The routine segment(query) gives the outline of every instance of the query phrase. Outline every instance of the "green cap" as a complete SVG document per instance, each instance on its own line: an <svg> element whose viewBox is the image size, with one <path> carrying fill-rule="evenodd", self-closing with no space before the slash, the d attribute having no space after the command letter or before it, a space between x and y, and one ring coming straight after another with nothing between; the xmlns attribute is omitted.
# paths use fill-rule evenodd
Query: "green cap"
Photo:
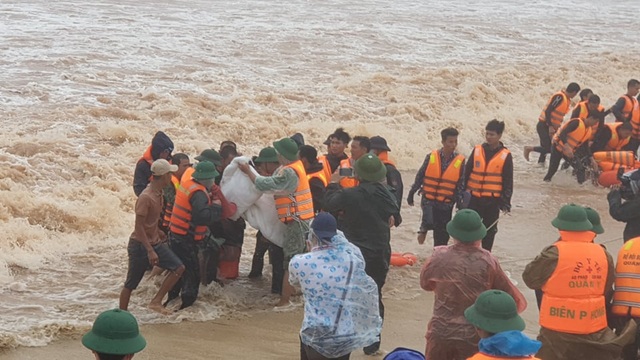
<svg viewBox="0 0 640 360"><path fill-rule="evenodd" d="M471 243L483 239L487 233L487 230L480 216L476 211L468 209L464 209L457 212L451 221L448 222L446 228L450 236L459 241L465 243Z"/></svg>
<svg viewBox="0 0 640 360"><path fill-rule="evenodd" d="M500 290L488 290L480 294L473 305L468 308L464 311L464 315L468 322L478 328L491 333L498 333L506 331L523 331L525 328L525 321L518 315L516 303L513 298L505 292Z"/></svg>
<svg viewBox="0 0 640 360"><path fill-rule="evenodd" d="M605 232L604 228L601 224L601 220L599 215L597 211L589 207L585 207L585 212L586 210L588 220L592 223L593 226L591 230L593 232L596 234L601 234Z"/></svg>
<svg viewBox="0 0 640 360"><path fill-rule="evenodd" d="M143 336L139 332L138 324L134 316L125 310L113 309L101 313L96 319L92 327L91 331L84 335L82 339L82 344L89 349L101 353L112 355L125 355L134 354L142 350L146 347L146 342Z"/></svg>
<svg viewBox="0 0 640 360"><path fill-rule="evenodd" d="M261 150L258 157L254 160L254 163L279 163L276 150L272 147L266 147Z"/></svg>
<svg viewBox="0 0 640 360"><path fill-rule="evenodd" d="M284 138L274 142L273 145L277 152L288 160L293 161L297 160L298 146L295 141L290 138Z"/></svg>
<svg viewBox="0 0 640 360"><path fill-rule="evenodd" d="M206 161L202 161L196 164L194 173L192 174L192 178L196 180L202 180L213 179L219 175L218 171L216 170L215 166L212 162Z"/></svg>
<svg viewBox="0 0 640 360"><path fill-rule="evenodd" d="M354 167L355 172L358 178L366 181L373 182L378 182L385 178L387 170L386 167L375 154L370 153L363 156L356 161Z"/></svg>
<svg viewBox="0 0 640 360"><path fill-rule="evenodd" d="M211 162L217 166L223 165L222 164L222 160L223 160L221 156L216 150L210 149L204 149L206 150L202 151L200 155L194 158L198 161L207 161Z"/></svg>
<svg viewBox="0 0 640 360"><path fill-rule="evenodd" d="M588 219L586 210L581 206L573 204L569 204L564 206L560 209L556 218L552 221L552 225L559 230L566 231L590 231L593 229L593 225Z"/></svg>

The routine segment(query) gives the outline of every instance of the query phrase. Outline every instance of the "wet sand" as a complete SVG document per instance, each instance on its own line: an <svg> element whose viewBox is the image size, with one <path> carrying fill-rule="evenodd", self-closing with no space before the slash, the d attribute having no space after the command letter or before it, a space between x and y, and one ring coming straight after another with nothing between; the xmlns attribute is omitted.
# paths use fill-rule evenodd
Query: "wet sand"
<svg viewBox="0 0 640 360"><path fill-rule="evenodd" d="M600 212L606 232L596 240L600 243L605 243L609 251L615 256L622 243L621 239L623 224L613 221L607 213L606 190L589 185L577 186L568 172L560 172L552 184L536 183L535 178L542 177L544 170L533 165L519 162L516 168L516 190L513 202L512 214L501 218L494 251L505 271L509 272L530 304L523 314L527 324L526 333L535 336L538 330L537 320L538 314L533 291L526 288L520 278L525 265L548 244L557 239L557 231L549 224L559 207L569 199L576 203L593 207ZM183 322L176 324L142 325L142 331L148 342L148 347L135 359L297 359L299 350L298 333L302 319L300 299L295 300L300 306L290 312L278 313L263 304L247 312L240 311L209 322ZM426 326L432 311L433 296L419 288L419 265L411 267L392 268L384 289L386 316L383 331L382 351L388 352L399 345L424 351ZM81 328L62 340L58 340L44 347L15 349L0 354L0 359L12 360L23 359L53 360L91 358L79 341ZM431 234L423 246L418 245L415 239L415 232L419 225L420 208L403 206L404 223L392 233L392 248L398 252L412 252L418 255L422 264L431 251ZM351 359L380 359L384 355L369 357L356 350ZM413 174L402 173L408 190ZM244 250L253 249L253 239L248 237ZM245 265L251 259L244 255L242 260ZM134 313L139 316L145 313Z"/></svg>

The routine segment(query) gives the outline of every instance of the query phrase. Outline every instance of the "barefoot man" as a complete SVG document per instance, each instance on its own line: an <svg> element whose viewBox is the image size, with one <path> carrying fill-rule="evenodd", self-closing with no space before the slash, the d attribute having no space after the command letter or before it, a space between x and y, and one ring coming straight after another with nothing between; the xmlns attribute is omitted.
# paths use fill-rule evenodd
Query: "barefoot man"
<svg viewBox="0 0 640 360"><path fill-rule="evenodd" d="M166 236L158 227L163 205L163 188L170 184L172 175L178 170L178 166L169 164L166 159L160 159L153 162L151 166L151 171L153 175L151 182L142 192L136 201L135 210L135 229L129 240L128 249L129 264L127 276L124 287L121 292L119 307L123 310L127 310L132 291L137 287L144 275L146 270L156 266L170 271L158 292L149 305L150 309L163 314L169 314L168 310L162 306L162 300L167 293L175 284L181 276L185 268L181 261L171 250L166 242Z"/></svg>

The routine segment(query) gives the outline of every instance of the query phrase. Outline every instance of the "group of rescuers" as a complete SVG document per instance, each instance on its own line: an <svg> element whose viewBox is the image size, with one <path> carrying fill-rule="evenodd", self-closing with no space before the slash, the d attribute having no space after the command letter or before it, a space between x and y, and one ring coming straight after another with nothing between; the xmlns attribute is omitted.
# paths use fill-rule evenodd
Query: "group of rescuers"
<svg viewBox="0 0 640 360"><path fill-rule="evenodd" d="M334 214L345 237L360 249L365 261L365 270L378 286L380 317L384 316L381 291L386 280L390 259L390 228L401 224L400 207L403 188L401 176L388 156L389 148L384 138L357 136L352 138L340 127L327 138L328 153L318 157L316 149L305 144L301 134L275 141L272 147L265 148L249 163L241 163L237 167L248 176L259 191L275 193L276 210L286 229L281 248L271 243L266 247L271 255L273 270L272 292L282 294L278 306L287 306L294 290L288 280L288 264L292 257L306 251L305 236L316 213L325 212ZM171 313L165 306L180 296L182 310L197 300L199 285L217 281L217 263L227 253L238 254L243 240L245 225L244 220L230 220L237 207L225 198L218 185L223 171L239 154L235 143L228 141L222 143L219 150L206 149L197 158L194 166L186 154L172 154L174 146L167 134L158 131L135 169L134 190L137 196L135 229L128 244L129 266L126 281L120 297L120 309L127 310L131 293L138 285L151 265L169 272L149 307L161 313ZM510 211L513 186L513 160L510 152L500 141L504 128L504 122L490 120L485 128L485 143L475 146L468 160L456 152L458 131L452 127L441 131L442 147L428 154L409 192L407 203L413 206L415 193L420 192L423 215L417 242L424 243L427 230L433 230L434 244L439 248L425 265L421 279L423 289L436 291L434 322L438 311L456 311L470 307L481 292L456 294L455 301L468 300L465 307L448 308L439 301L439 289L445 292L444 301L451 298L451 276L463 274L466 281L477 282L473 289L492 290L498 276L469 276L470 272L456 272L446 261L436 267L438 252L455 254L472 248L480 253L478 260L501 272L497 260L490 255L500 213ZM550 354L542 359L563 359L570 349L586 347L571 337L587 338L597 349L624 338L609 334L607 324L599 315L613 282L613 263L603 248L593 244L592 228L586 229L586 211L570 211L563 208L558 216L558 225L581 221L583 226L561 228L561 239L533 261L524 273L525 283L542 291L541 341ZM265 243L269 241L259 233L251 276L260 276ZM620 299L617 315L635 317L640 303ZM506 284L504 289L515 298L519 311L524 309L522 295ZM446 345L446 358L461 358L455 350L460 344ZM466 328L462 330L474 345L477 352L477 333ZM380 346L379 337L377 342L363 349L366 354L375 354ZM457 256L451 264L472 263L472 257ZM578 281L592 276L594 270L606 281ZM463 220L452 219L453 205L462 210L457 213ZM630 276L626 285L633 296L634 279ZM429 267L435 269L432 278L427 277ZM474 233L473 240L463 236L466 232ZM635 322L623 329L635 331ZM351 142L351 157L344 152ZM427 359L430 345L439 342L432 339L427 346ZM455 245L446 246L451 235ZM579 316L586 310L590 320ZM640 246L627 249L640 253ZM545 263L542 269L535 270L538 263ZM580 356L588 358L597 350ZM571 251L562 251L567 243ZM455 229L461 230L457 239ZM567 282L567 277L577 277Z"/></svg>
<svg viewBox="0 0 640 360"><path fill-rule="evenodd" d="M640 108L639 103L640 81L632 79L627 82L627 92L618 99L616 103L607 110L601 105L601 98L590 89L581 89L577 83L570 83L565 89L553 94L541 112L537 124L537 131L540 141L540 146L525 146L524 155L527 161L532 150L539 153L538 163L544 165L547 153L551 155L549 165L544 181L550 181L558 170L561 159L565 160L565 166L573 166L579 184L587 180L586 171L589 167L596 173L600 171L617 170L618 167L636 168L640 166L640 162L634 157L640 144ZM565 122L565 117L571 108L571 100L579 94L580 100L571 112L570 120ZM612 113L616 121L605 124L605 116Z"/></svg>

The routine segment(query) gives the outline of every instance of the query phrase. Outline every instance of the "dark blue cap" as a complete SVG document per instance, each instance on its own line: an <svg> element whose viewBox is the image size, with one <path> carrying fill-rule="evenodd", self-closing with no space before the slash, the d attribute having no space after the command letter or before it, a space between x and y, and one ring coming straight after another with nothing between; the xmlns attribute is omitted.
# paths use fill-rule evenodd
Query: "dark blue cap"
<svg viewBox="0 0 640 360"><path fill-rule="evenodd" d="M337 223L335 218L329 213L325 212L321 212L316 216L311 225L311 228L316 236L320 239L325 240L329 240L333 238L337 233Z"/></svg>

